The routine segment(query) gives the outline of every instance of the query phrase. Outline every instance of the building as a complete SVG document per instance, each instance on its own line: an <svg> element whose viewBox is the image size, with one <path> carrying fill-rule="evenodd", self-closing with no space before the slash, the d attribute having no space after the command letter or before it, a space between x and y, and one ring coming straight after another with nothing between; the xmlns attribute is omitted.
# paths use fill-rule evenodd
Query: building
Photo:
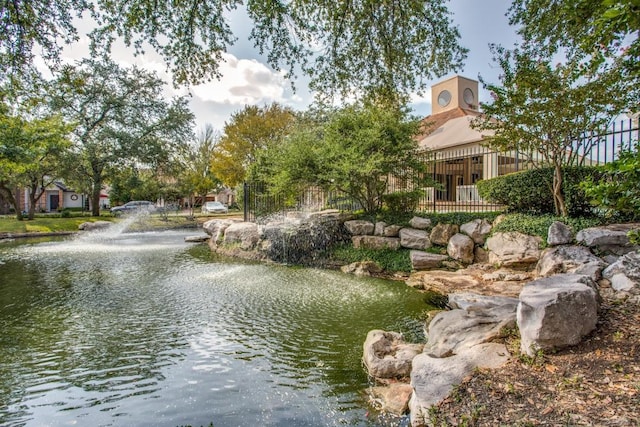
<svg viewBox="0 0 640 427"><path fill-rule="evenodd" d="M439 183L439 187L427 188L426 202L482 203L475 184L480 180L503 175L523 168L518 163L518 156L514 153L497 153L489 150L482 144L491 133L472 129L471 122L482 113L479 110L479 85L478 81L459 76L455 76L432 86L432 114L423 119L426 132L417 137L419 146L426 153L426 157L432 161L431 168L432 177Z"/></svg>

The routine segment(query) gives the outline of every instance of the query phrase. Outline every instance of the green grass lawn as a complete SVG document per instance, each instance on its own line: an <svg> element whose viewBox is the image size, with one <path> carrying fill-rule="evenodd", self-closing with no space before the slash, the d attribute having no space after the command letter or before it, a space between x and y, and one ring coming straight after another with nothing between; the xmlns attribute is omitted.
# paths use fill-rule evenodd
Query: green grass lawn
<svg viewBox="0 0 640 427"><path fill-rule="evenodd" d="M115 218L103 217L73 217L69 218L53 217L37 217L32 220L26 220L19 221L14 217L5 216L0 218L0 233L40 233L59 232L78 231L78 227L82 222L101 220L112 220Z"/></svg>

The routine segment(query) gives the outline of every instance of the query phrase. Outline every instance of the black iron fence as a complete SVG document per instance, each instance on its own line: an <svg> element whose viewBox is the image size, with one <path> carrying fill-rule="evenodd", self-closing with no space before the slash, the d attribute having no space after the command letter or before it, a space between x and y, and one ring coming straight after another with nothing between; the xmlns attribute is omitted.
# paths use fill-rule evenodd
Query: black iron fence
<svg viewBox="0 0 640 427"><path fill-rule="evenodd" d="M478 193L476 183L483 179L487 179L531 168L542 162L542 156L535 153L528 154L516 151L499 152L478 144L434 151L426 151L419 154L427 168L423 173L431 179L429 185L418 186L401 171L387 177L386 194L419 189L421 194L418 203L418 210L424 212L476 212L499 211L504 207L483 200ZM245 221L257 221L275 216L285 216L290 212L318 211L324 209L338 209L342 211L355 211L363 207L346 194L338 191L327 191L315 187L309 188L293 198L286 199L280 196L270 194L264 184L252 182L244 185L243 201ZM640 130L636 121L630 119L614 123L604 134L585 134L566 151L573 165L601 165L615 161L622 150L633 150L640 139Z"/></svg>

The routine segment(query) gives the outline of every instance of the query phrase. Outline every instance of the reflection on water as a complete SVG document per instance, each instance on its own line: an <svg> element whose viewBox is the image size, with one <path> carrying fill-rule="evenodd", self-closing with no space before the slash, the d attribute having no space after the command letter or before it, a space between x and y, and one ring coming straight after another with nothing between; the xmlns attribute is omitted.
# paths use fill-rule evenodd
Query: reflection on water
<svg viewBox="0 0 640 427"><path fill-rule="evenodd" d="M141 426L160 425L270 426L403 425L407 420L385 420L370 412L362 392L368 383L361 364L362 344L368 330L376 328L414 332L421 329L415 319L426 308L419 293L398 282L356 278L329 271L262 265L215 259L205 245L184 244L185 232L174 231L150 233L91 233L80 238L33 243L29 241L0 244L0 425L16 426L67 425Z"/></svg>

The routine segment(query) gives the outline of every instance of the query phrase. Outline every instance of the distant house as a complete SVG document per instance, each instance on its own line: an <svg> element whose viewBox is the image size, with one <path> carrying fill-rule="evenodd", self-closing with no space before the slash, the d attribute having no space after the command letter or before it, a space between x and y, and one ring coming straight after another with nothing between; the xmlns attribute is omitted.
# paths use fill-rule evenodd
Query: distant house
<svg viewBox="0 0 640 427"><path fill-rule="evenodd" d="M435 160L432 169L433 178L440 184L440 189L427 189L427 201L460 202L481 202L475 184L480 180L494 177L516 171L518 167L518 156L514 153L504 153L492 152L482 145L484 141L492 133L479 131L471 127L472 120L481 114L478 101L479 85L477 81L460 76L455 76L432 86L432 114L422 119L427 132L417 137L419 146L430 154L430 158Z"/></svg>
<svg viewBox="0 0 640 427"><path fill-rule="evenodd" d="M80 209L84 206L85 210L89 210L91 206L90 199L86 194L78 193L68 187L61 181L55 181L46 188L43 195L41 196L36 205L36 212L55 212L65 208ZM28 211L29 203L29 189L19 189L17 192L17 199L20 211ZM100 202L101 206L108 204L108 196L105 194L101 194Z"/></svg>

